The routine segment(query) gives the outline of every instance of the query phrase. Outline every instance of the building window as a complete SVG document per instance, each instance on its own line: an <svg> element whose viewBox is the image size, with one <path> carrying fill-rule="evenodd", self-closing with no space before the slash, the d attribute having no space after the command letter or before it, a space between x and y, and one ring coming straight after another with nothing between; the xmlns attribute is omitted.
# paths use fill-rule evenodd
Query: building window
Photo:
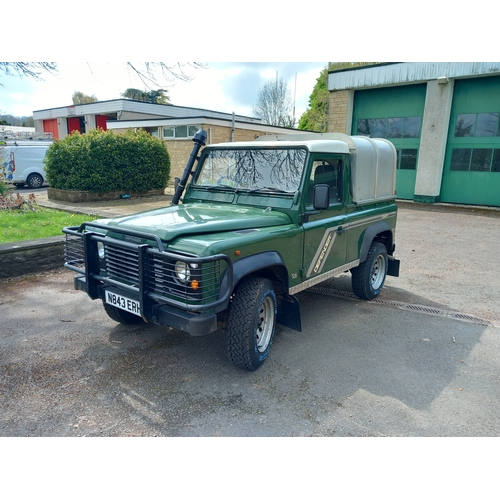
<svg viewBox="0 0 500 500"><path fill-rule="evenodd" d="M385 118L359 119L357 123L357 134L377 138L395 139L406 138L419 138L421 129L422 117L403 117Z"/></svg>
<svg viewBox="0 0 500 500"><path fill-rule="evenodd" d="M499 113L492 112L490 113L466 114L458 114L457 117L455 129L455 137L487 137L500 136L500 131L498 125Z"/></svg>
<svg viewBox="0 0 500 500"><path fill-rule="evenodd" d="M485 172L489 172L491 164L493 149L472 149L471 163L470 170L472 171Z"/></svg>
<svg viewBox="0 0 500 500"><path fill-rule="evenodd" d="M450 171L492 172L500 172L500 149L482 148L457 148L452 150L452 154L450 166Z"/></svg>
<svg viewBox="0 0 500 500"><path fill-rule="evenodd" d="M417 167L418 149L397 149L397 168L403 170L416 170Z"/></svg>
<svg viewBox="0 0 500 500"><path fill-rule="evenodd" d="M472 149L458 148L452 150L452 155L450 167L450 170L455 171L468 171L469 169L471 153Z"/></svg>
<svg viewBox="0 0 500 500"><path fill-rule="evenodd" d="M195 134L202 126L184 125L185 126L179 126L163 127L163 139L175 139L188 138L192 138Z"/></svg>
<svg viewBox="0 0 500 500"><path fill-rule="evenodd" d="M500 149L495 149L493 154L493 158L492 163L491 172L499 172L500 174Z"/></svg>

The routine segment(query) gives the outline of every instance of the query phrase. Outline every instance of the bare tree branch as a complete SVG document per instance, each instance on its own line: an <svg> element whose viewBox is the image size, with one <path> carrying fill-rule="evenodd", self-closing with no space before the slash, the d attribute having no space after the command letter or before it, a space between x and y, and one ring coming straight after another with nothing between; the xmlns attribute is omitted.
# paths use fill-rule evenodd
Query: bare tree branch
<svg viewBox="0 0 500 500"><path fill-rule="evenodd" d="M57 74L57 64L53 62L0 62L0 69L8 76L29 77L39 81L43 80L41 75L45 72L52 74Z"/></svg>
<svg viewBox="0 0 500 500"><path fill-rule="evenodd" d="M166 86L159 83L164 80L171 84L176 80L187 82L194 78L184 73L184 67L188 66L195 69L206 69L205 65L201 63L177 63L149 62L139 63L127 62L128 68L133 71L145 86L151 90L154 87L164 87Z"/></svg>
<svg viewBox="0 0 500 500"><path fill-rule="evenodd" d="M178 80L186 82L194 79L185 72L185 68L202 69L207 68L204 64L195 62L191 63L144 62L140 63L127 62L126 65L142 82L148 89L159 88L171 85L174 81ZM44 79L42 75L46 73L53 75L57 74L57 63L53 62L0 62L0 69L6 76L29 77L39 81ZM90 64L86 63L92 74L93 72ZM163 84L166 80L167 84Z"/></svg>

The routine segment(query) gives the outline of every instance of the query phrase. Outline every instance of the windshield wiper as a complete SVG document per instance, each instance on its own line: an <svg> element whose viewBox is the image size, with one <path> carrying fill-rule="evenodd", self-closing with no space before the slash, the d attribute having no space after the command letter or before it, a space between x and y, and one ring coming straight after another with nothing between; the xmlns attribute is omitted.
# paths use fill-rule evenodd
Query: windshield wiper
<svg viewBox="0 0 500 500"><path fill-rule="evenodd" d="M231 186L223 185L210 185L208 186L198 185L195 187L200 187L205 189L209 191L211 190L218 189L225 190L236 191L236 188Z"/></svg>
<svg viewBox="0 0 500 500"><path fill-rule="evenodd" d="M289 192L278 188L267 186L262 186L264 187L256 188L252 189L246 192L251 193L256 192L269 190L277 193L287 193L292 194Z"/></svg>

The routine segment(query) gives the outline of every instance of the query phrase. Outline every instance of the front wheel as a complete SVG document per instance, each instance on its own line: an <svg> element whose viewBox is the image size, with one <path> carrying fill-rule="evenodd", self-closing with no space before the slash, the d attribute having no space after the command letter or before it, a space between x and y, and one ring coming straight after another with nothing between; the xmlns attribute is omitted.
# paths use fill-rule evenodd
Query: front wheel
<svg viewBox="0 0 500 500"><path fill-rule="evenodd" d="M360 298L366 300L371 300L378 296L382 289L386 278L388 266L388 258L386 246L379 242L373 242L368 253L366 260L352 270L352 287L355 294Z"/></svg>
<svg viewBox="0 0 500 500"><path fill-rule="evenodd" d="M227 354L229 358L236 367L252 371L256 370L265 360L269 354L275 331L277 308L277 300L271 281L261 278L250 278L241 284L236 291L229 310L227 328Z"/></svg>

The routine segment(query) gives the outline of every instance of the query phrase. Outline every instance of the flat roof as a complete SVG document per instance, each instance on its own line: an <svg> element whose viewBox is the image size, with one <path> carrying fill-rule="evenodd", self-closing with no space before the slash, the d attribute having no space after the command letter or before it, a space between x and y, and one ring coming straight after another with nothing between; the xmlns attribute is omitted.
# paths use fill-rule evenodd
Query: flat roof
<svg viewBox="0 0 500 500"><path fill-rule="evenodd" d="M400 62L358 67L329 72L328 77L328 91L351 89L367 88L384 86L422 83L431 80L436 80L440 77L457 78L463 78L491 76L500 74L500 62Z"/></svg>
<svg viewBox="0 0 500 500"><path fill-rule="evenodd" d="M167 117L178 118L195 116L200 115L207 115L213 118L225 118L232 119L233 114L211 110L164 104L149 103L127 99L113 99L115 100L99 101L90 103L71 105L34 111L33 116L34 120L64 117L118 113L122 111L156 115L160 117ZM260 123L263 121L259 118L234 114L235 118L242 121Z"/></svg>

